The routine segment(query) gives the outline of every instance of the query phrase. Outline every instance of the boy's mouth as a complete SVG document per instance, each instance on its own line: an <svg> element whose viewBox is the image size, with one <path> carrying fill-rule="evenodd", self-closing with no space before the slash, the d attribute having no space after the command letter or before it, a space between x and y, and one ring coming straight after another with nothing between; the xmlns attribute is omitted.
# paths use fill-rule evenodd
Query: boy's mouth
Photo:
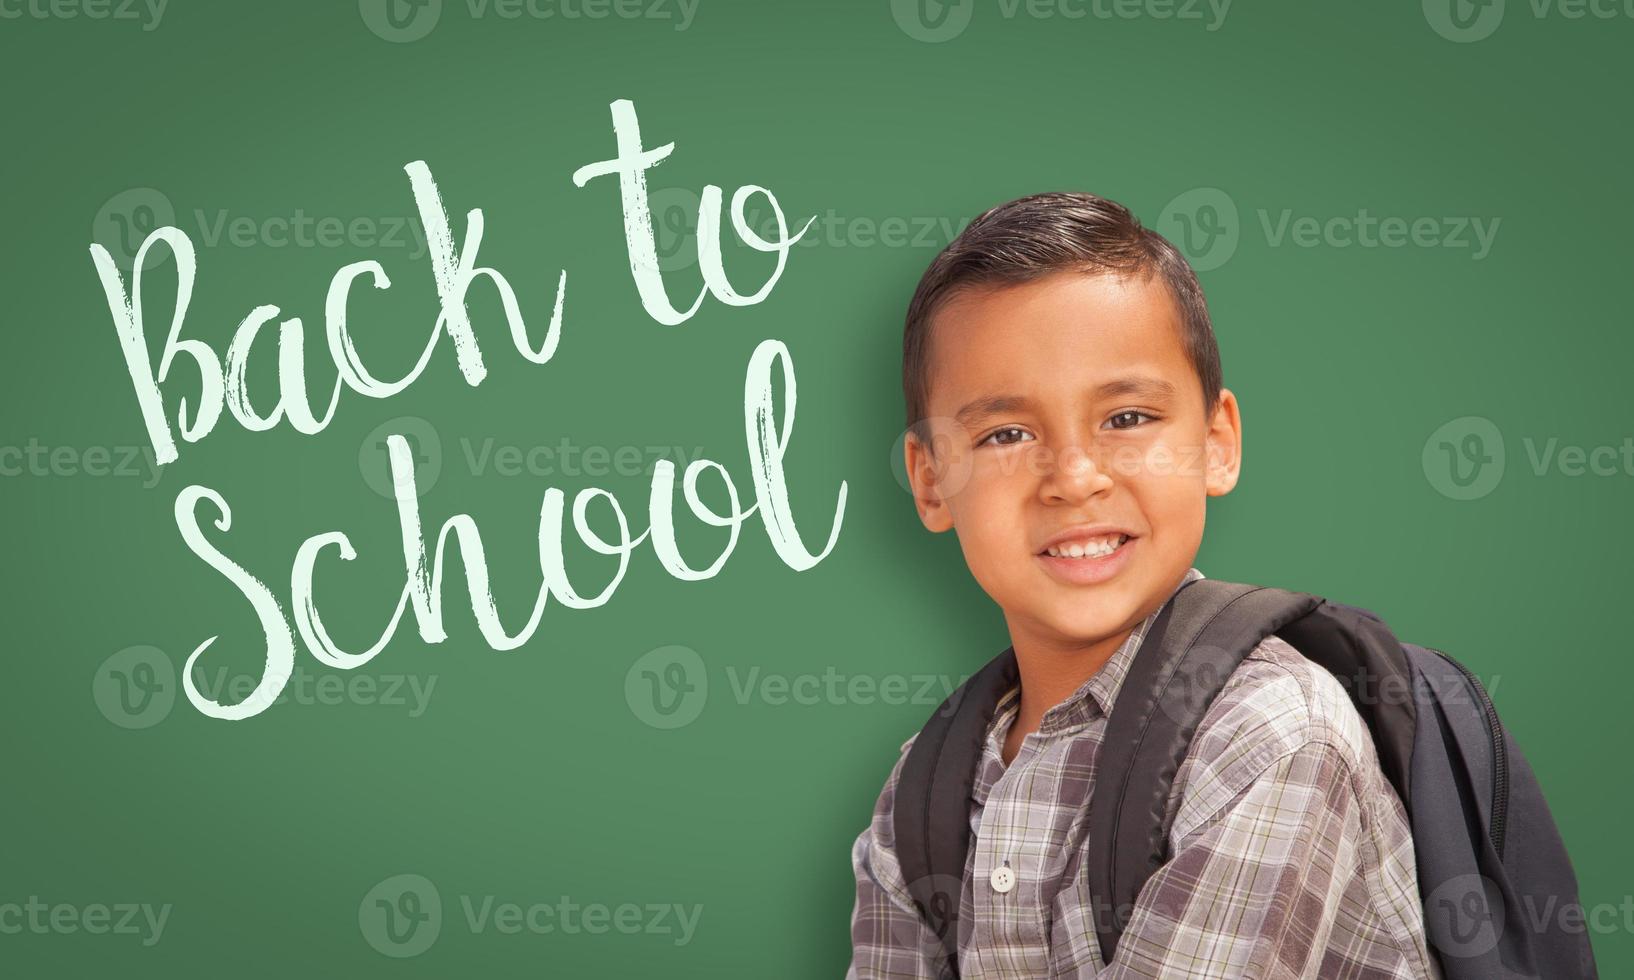
<svg viewBox="0 0 1634 980"><path fill-rule="evenodd" d="M1126 562L1136 538L1127 532L1115 530L1086 530L1058 535L1035 555L1049 575L1066 584L1079 585L1097 584L1114 576Z"/></svg>
<svg viewBox="0 0 1634 980"><path fill-rule="evenodd" d="M1109 556L1129 540L1129 535L1121 533L1112 534L1066 541L1049 545L1040 553L1050 557L1078 559L1087 558L1101 558Z"/></svg>

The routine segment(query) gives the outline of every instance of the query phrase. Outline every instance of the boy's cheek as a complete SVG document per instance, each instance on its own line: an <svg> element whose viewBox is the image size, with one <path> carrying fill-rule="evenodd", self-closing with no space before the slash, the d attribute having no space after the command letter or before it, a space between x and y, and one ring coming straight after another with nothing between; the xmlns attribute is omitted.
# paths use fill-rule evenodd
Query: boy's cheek
<svg viewBox="0 0 1634 980"><path fill-rule="evenodd" d="M1011 608L1024 601L1026 595L1021 572L1017 567L1018 562L1013 549L1008 552L1000 546L997 536L986 534L962 533L959 538L966 568L982 590L995 602L1004 608Z"/></svg>
<svg viewBox="0 0 1634 980"><path fill-rule="evenodd" d="M944 497L957 514L968 514L978 518L992 518L999 512L1013 507L1028 494L1025 469L982 460L962 474L951 474L942 491Z"/></svg>
<svg viewBox="0 0 1634 980"><path fill-rule="evenodd" d="M983 506L968 496L966 502L971 505L956 514L955 523L967 565L980 582L997 584L1017 574L1017 565L1028 556L1026 551L1027 531L1019 522L1018 510L997 505Z"/></svg>
<svg viewBox="0 0 1634 980"><path fill-rule="evenodd" d="M1126 445L1117 447L1111 453L1110 466L1113 472L1126 479L1142 481L1161 481L1201 482L1207 475L1208 458L1207 449L1203 444L1159 442L1144 446Z"/></svg>

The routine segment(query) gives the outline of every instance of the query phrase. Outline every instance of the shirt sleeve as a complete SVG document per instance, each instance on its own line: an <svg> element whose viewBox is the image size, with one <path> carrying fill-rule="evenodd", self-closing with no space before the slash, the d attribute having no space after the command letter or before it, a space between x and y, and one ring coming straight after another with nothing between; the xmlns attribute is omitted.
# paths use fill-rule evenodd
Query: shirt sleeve
<svg viewBox="0 0 1634 980"><path fill-rule="evenodd" d="M896 783L909 745L905 746L878 799L869 827L858 836L852 848L852 862L856 885L856 897L851 920L852 960L846 975L847 980L934 980L940 976L939 965L944 956L939 940L917 913L902 878L894 848L893 805Z"/></svg>
<svg viewBox="0 0 1634 980"><path fill-rule="evenodd" d="M1338 747L1321 740L1310 741L1277 759L1230 801L1175 843L1174 854L1142 887L1106 979L1161 978L1168 980L1293 980L1327 975L1322 967L1331 942L1355 941L1332 935L1350 884L1358 878L1364 830L1363 806L1351 768Z"/></svg>

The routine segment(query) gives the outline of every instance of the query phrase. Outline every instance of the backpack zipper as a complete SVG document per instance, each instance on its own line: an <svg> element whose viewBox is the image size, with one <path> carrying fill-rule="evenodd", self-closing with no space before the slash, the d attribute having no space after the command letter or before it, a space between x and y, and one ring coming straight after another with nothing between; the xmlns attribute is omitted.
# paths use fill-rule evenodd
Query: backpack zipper
<svg viewBox="0 0 1634 980"><path fill-rule="evenodd" d="M1483 685L1469 669L1445 652L1434 648L1429 648L1460 671L1478 695L1485 716L1491 742L1494 762L1494 784L1491 808L1491 840L1501 862L1504 852L1507 810L1509 799L1509 777L1507 753L1502 726L1498 718L1495 706Z"/></svg>

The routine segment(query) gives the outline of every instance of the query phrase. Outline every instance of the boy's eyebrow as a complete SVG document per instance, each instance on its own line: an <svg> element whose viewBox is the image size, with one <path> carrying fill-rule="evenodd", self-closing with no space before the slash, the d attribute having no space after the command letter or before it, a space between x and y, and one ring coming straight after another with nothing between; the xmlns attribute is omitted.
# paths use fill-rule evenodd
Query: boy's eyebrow
<svg viewBox="0 0 1634 980"><path fill-rule="evenodd" d="M1011 395L994 395L981 397L966 404L955 413L954 419L964 425L969 425L972 421L989 415L1000 414L1027 409L1032 405L1026 397Z"/></svg>
<svg viewBox="0 0 1634 980"><path fill-rule="evenodd" d="M1128 376L1103 383L1094 390L1096 400L1132 396L1162 400L1174 396L1177 389L1171 382L1160 378L1144 376ZM967 426L974 421L987 416L1032 409L1032 402L1025 397L1014 395L993 395L978 398L961 407L954 415L956 421Z"/></svg>
<svg viewBox="0 0 1634 980"><path fill-rule="evenodd" d="M1131 376L1107 382L1096 389L1096 397L1101 398L1132 396L1142 396L1158 399L1172 397L1176 392L1175 386L1169 381L1159 378L1140 376Z"/></svg>

